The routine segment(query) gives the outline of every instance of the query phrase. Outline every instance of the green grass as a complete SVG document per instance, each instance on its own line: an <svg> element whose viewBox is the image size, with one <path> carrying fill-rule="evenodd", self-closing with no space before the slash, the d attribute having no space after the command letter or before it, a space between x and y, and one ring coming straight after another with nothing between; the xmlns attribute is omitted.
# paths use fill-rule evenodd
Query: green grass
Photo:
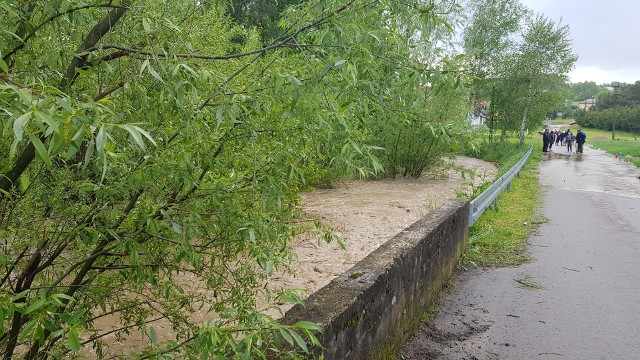
<svg viewBox="0 0 640 360"><path fill-rule="evenodd" d="M603 140L601 141L597 141L587 142L594 148L598 148L603 150L611 154L617 154L622 153L624 160L634 164L638 167L640 167L640 141L608 140Z"/></svg>
<svg viewBox="0 0 640 360"><path fill-rule="evenodd" d="M534 151L519 177L513 180L511 190L505 191L499 196L496 209L487 210L469 231L469 242L463 260L483 266L507 266L519 264L529 260L525 252L526 240L532 231L541 223L546 221L534 212L539 203L541 191L538 178L538 167L543 154L537 150L538 138L527 140L527 147L534 143Z"/></svg>

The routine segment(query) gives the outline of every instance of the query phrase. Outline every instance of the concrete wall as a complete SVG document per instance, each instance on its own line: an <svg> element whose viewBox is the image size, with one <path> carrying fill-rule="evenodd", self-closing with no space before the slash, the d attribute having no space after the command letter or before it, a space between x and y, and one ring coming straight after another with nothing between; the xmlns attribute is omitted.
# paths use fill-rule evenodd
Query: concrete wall
<svg viewBox="0 0 640 360"><path fill-rule="evenodd" d="M410 226L392 238L364 259L323 288L312 294L306 301L306 309L298 305L287 312L281 322L292 324L300 320L306 320L318 323L324 331L317 336L325 349L314 352L314 357L323 354L325 359L366 359L379 357L384 346L392 339L416 325L424 312L434 301L439 291L446 282L465 246L468 238L468 224L469 203L465 200L452 200Z"/></svg>

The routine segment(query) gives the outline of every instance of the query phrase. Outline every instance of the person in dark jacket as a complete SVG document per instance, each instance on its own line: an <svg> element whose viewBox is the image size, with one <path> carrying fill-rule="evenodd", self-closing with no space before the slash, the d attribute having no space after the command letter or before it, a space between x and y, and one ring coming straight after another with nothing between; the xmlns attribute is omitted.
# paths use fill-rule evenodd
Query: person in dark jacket
<svg viewBox="0 0 640 360"><path fill-rule="evenodd" d="M548 151L549 143L549 133L548 129L545 129L544 132L541 132L543 143L543 147L542 151L544 152L546 152Z"/></svg>
<svg viewBox="0 0 640 360"><path fill-rule="evenodd" d="M580 129L579 129L576 136L577 150L576 152L579 153L583 153L583 146L586 141L586 136L585 132Z"/></svg>

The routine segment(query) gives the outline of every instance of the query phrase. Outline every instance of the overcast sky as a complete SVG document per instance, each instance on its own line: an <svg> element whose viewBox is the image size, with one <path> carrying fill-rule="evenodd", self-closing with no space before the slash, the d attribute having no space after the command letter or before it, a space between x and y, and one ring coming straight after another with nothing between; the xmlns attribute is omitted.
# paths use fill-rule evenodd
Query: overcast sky
<svg viewBox="0 0 640 360"><path fill-rule="evenodd" d="M523 3L536 12L540 13L557 22L561 19L563 24L569 24L574 53L579 56L574 70L569 74L571 82L594 81L599 84L616 81L632 83L640 79L640 6L640 0L610 0L606 1L580 0L522 0Z"/></svg>

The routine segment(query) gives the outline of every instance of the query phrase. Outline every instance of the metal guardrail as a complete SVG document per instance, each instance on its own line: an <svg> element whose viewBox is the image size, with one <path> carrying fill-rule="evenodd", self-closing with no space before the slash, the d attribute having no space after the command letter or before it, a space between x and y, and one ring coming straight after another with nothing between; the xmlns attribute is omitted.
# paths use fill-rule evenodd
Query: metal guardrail
<svg viewBox="0 0 640 360"><path fill-rule="evenodd" d="M498 179L488 188L470 202L469 219L469 226L470 228L485 211L487 209L496 203L498 195L505 189L510 189L513 178L519 175L520 171L528 159L533 150L533 144L525 155L510 169Z"/></svg>

